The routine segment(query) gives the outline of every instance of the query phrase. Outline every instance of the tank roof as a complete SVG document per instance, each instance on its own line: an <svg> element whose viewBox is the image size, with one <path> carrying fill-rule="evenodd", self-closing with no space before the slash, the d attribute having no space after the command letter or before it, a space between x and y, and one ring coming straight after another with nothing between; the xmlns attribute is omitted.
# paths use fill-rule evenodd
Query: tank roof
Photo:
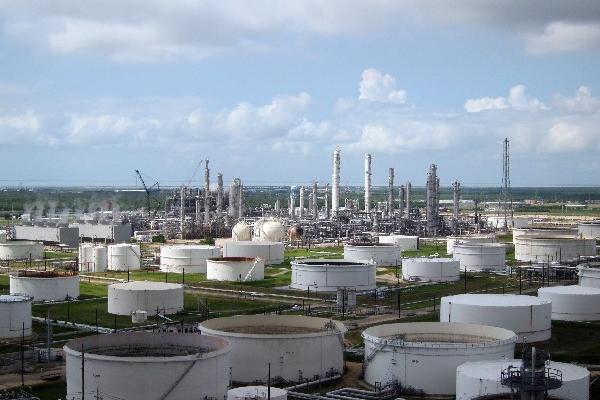
<svg viewBox="0 0 600 400"><path fill-rule="evenodd" d="M209 261L216 262L250 262L254 261L258 258L256 257L216 257L212 258L208 258Z"/></svg>
<svg viewBox="0 0 600 400"><path fill-rule="evenodd" d="M183 285L174 283L161 282L149 281L131 281L129 282L117 283L109 285L109 288L119 289L126 290L151 290L155 291L164 290L171 290L176 289L183 288Z"/></svg>
<svg viewBox="0 0 600 400"><path fill-rule="evenodd" d="M441 263L439 262L449 263L451 262L458 263L459 261L452 258L444 258L424 257L412 257L408 258L404 258L403 261L409 261L424 262Z"/></svg>
<svg viewBox="0 0 600 400"><path fill-rule="evenodd" d="M343 259L299 259L294 261L293 259L292 264L302 265L323 266L345 267L348 266L362 266L373 265L369 262L354 261L350 261Z"/></svg>
<svg viewBox="0 0 600 400"><path fill-rule="evenodd" d="M467 362L458 366L457 373L461 373L465 375L492 380L499 379L501 370L505 369L509 366L521 367L522 360L518 359L512 359L510 360L491 360ZM548 367L557 369L562 372L563 381L568 381L582 379L590 375L590 372L585 368L572 364L550 361Z"/></svg>
<svg viewBox="0 0 600 400"><path fill-rule="evenodd" d="M581 286L577 285L571 285L567 286L544 287L539 289L538 292L564 294L589 295L600 295L600 288L588 287Z"/></svg>

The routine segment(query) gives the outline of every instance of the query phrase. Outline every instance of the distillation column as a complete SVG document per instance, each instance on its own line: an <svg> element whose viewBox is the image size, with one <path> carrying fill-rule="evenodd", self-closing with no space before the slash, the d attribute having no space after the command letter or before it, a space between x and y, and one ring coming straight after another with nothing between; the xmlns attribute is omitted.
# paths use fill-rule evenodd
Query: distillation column
<svg viewBox="0 0 600 400"><path fill-rule="evenodd" d="M216 204L217 222L220 222L222 217L223 205L223 178L222 173L218 173L217 176L217 191Z"/></svg>
<svg viewBox="0 0 600 400"><path fill-rule="evenodd" d="M389 168L388 189L388 217L393 217L394 211L394 168Z"/></svg>
<svg viewBox="0 0 600 400"><path fill-rule="evenodd" d="M318 219L318 209L317 190L317 181L313 182L312 195L313 200L312 203L312 215L313 219Z"/></svg>
<svg viewBox="0 0 600 400"><path fill-rule="evenodd" d="M209 161L207 158L205 161L205 171L204 194L204 221L205 225L210 223L210 206L209 202L210 186L210 178Z"/></svg>
<svg viewBox="0 0 600 400"><path fill-rule="evenodd" d="M332 186L332 195L331 218L337 218L339 209L339 200L340 178L340 149L336 148L333 155L333 163Z"/></svg>
<svg viewBox="0 0 600 400"><path fill-rule="evenodd" d="M371 154L366 153L364 161L364 171L365 175L364 182L364 201L365 203L364 208L364 212L368 215L370 214L371 196L371 189L372 163L372 159Z"/></svg>

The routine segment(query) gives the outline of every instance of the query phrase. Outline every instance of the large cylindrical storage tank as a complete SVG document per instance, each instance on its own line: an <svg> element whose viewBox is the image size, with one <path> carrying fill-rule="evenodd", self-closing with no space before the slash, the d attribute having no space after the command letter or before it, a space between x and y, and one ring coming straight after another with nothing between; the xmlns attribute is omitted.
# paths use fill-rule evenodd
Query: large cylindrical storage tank
<svg viewBox="0 0 600 400"><path fill-rule="evenodd" d="M500 327L513 331L517 334L519 342L529 343L549 340L551 336L551 304L549 300L533 296L504 294L463 294L451 296L442 297L440 309L440 322L470 323Z"/></svg>
<svg viewBox="0 0 600 400"><path fill-rule="evenodd" d="M578 230L573 228L566 228L544 227L539 227L535 228L515 228L512 230L513 236L513 244L516 244L519 237L533 237L544 238L567 237L576 238L578 235Z"/></svg>
<svg viewBox="0 0 600 400"><path fill-rule="evenodd" d="M161 271L169 272L182 273L206 273L206 262L207 258L221 257L221 251L219 247L208 245L166 245L160 247L160 267Z"/></svg>
<svg viewBox="0 0 600 400"><path fill-rule="evenodd" d="M183 310L184 294L183 285L172 283L144 281L131 281L133 282L119 283L108 285L108 312L112 314L121 315L130 315L137 311L146 311L148 316L156 315L157 310L159 314L174 314Z"/></svg>
<svg viewBox="0 0 600 400"><path fill-rule="evenodd" d="M95 246L93 249L93 256L94 272L103 272L107 270L108 262L108 249L104 246Z"/></svg>
<svg viewBox="0 0 600 400"><path fill-rule="evenodd" d="M449 236L446 238L447 250L447 254L453 254L455 244L460 243L495 243L496 239L495 235L491 234L492 235L465 235Z"/></svg>
<svg viewBox="0 0 600 400"><path fill-rule="evenodd" d="M514 355L514 348L517 338L514 332L502 328L480 325L436 322L420 322L379 325L366 329L362 334L365 343L364 366L364 380L373 386L378 382L383 386L392 382L397 382L404 388L418 390L430 395L454 395L456 387L456 368L465 362L472 361L502 359L512 359Z"/></svg>
<svg viewBox="0 0 600 400"><path fill-rule="evenodd" d="M591 222L580 223L578 226L578 232L581 237L586 238L600 240L600 221L595 221Z"/></svg>
<svg viewBox="0 0 600 400"><path fill-rule="evenodd" d="M323 377L343 373L343 337L346 329L342 323L324 318L284 315L253 315L221 318L206 320L198 325L202 335L216 336L231 342L232 377L235 382L265 382L268 365L271 362L271 378L280 378L288 382L296 382L308 379L312 380L316 376Z"/></svg>
<svg viewBox="0 0 600 400"><path fill-rule="evenodd" d="M501 385L501 372L511 366L518 368L522 365L522 361L518 359L499 360L468 362L459 366L456 371L456 400L473 400L504 393L507 399L511 398L509 387ZM547 392L551 399L572 400L589 400L589 388L590 372L585 368L571 364L549 361L547 368L560 371L562 375L562 387Z"/></svg>
<svg viewBox="0 0 600 400"><path fill-rule="evenodd" d="M404 280L409 281L438 282L447 282L460 280L460 265L459 261L449 258L433 258L419 257L417 258L406 258L402 260L402 275Z"/></svg>
<svg viewBox="0 0 600 400"><path fill-rule="evenodd" d="M385 236L378 236L379 243L386 244L393 244L400 247L401 251L410 251L418 249L419 241L419 236L395 235L389 235Z"/></svg>
<svg viewBox="0 0 600 400"><path fill-rule="evenodd" d="M552 320L577 321L595 321L600 320L600 288L584 287L576 285L568 286L545 287L538 289L538 297L550 300L552 303Z"/></svg>
<svg viewBox="0 0 600 400"><path fill-rule="evenodd" d="M486 243L482 244L472 243L457 243L454 245L453 258L460 262L461 270L474 271L504 271L506 267L505 257L506 255L506 248L504 244L496 243Z"/></svg>
<svg viewBox="0 0 600 400"><path fill-rule="evenodd" d="M19 338L23 335L30 336L32 332L32 300L29 296L21 295L0 295L0 339L12 339Z"/></svg>
<svg viewBox="0 0 600 400"><path fill-rule="evenodd" d="M87 243L81 243L79 246L78 254L79 270L87 272L94 272L93 255L93 251L94 245Z"/></svg>
<svg viewBox="0 0 600 400"><path fill-rule="evenodd" d="M225 340L194 334L176 333L129 332L116 334L88 336L69 341L63 348L66 360L67 399L90 400L98 398L137 400L160 399L190 399L201 398L224 399L229 385L230 353L231 347ZM82 396L82 386L86 394ZM85 359L82 363L82 352ZM82 385L82 373L84 380Z"/></svg>
<svg viewBox="0 0 600 400"><path fill-rule="evenodd" d="M79 298L80 292L80 277L77 272L59 271L50 271L22 270L10 275L10 294L25 294L31 297L35 302L48 301L61 301Z"/></svg>
<svg viewBox="0 0 600 400"><path fill-rule="evenodd" d="M241 282L260 280L264 279L264 272L265 264L263 259L250 257L221 257L219 258L211 258L207 260L207 280L228 281L243 281Z"/></svg>
<svg viewBox="0 0 600 400"><path fill-rule="evenodd" d="M287 400L287 390L274 387L260 386L243 386L231 389L227 393L227 400L250 400L248 399L257 400Z"/></svg>
<svg viewBox="0 0 600 400"><path fill-rule="evenodd" d="M358 291L367 290L371 290L376 288L376 265L371 262L358 262L335 259L299 259L291 262L292 275L291 282L291 287L295 289L316 291L319 292L330 292L337 291L338 288L344 288L353 289Z"/></svg>
<svg viewBox="0 0 600 400"><path fill-rule="evenodd" d="M364 243L350 243L344 245L344 259L348 261L363 262L373 262L378 266L391 266L400 265L401 261L401 249L398 245L390 244Z"/></svg>
<svg viewBox="0 0 600 400"><path fill-rule="evenodd" d="M579 285L581 286L599 288L600 290L600 268L596 267L591 267L584 265L580 265L578 268L579 281Z"/></svg>
<svg viewBox="0 0 600 400"><path fill-rule="evenodd" d="M284 260L284 247L283 243L277 242L259 241L261 242L249 241L239 241L235 242L226 242L223 246L223 257L259 257L263 259L266 265L272 265L282 263Z"/></svg>
<svg viewBox="0 0 600 400"><path fill-rule="evenodd" d="M123 271L140 269L141 263L141 255L140 246L136 244L115 244L113 245L109 245L107 254L108 260L107 267L108 265L108 270Z"/></svg>
<svg viewBox="0 0 600 400"><path fill-rule="evenodd" d="M580 256L592 256L596 254L596 239L585 239L565 237L557 237L547 238L539 237L519 236L515 241L515 259L520 261L531 262L562 261L577 259Z"/></svg>
<svg viewBox="0 0 600 400"><path fill-rule="evenodd" d="M30 258L35 260L43 258L43 244L37 242L27 241L8 241L4 243L0 243L0 260L25 260Z"/></svg>

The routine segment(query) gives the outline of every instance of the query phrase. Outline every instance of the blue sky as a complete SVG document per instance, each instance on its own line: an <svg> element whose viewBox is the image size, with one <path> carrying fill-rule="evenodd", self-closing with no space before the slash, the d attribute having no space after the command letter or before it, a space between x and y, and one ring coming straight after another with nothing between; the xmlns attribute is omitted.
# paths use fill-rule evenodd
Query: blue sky
<svg viewBox="0 0 600 400"><path fill-rule="evenodd" d="M427 0L367 1L309 0L293 2L265 1L109 1L87 2L60 0L49 2L0 0L0 155L4 163L0 184L117 185L135 184L134 168L168 185L187 183L200 159L210 158L213 173L222 172L227 183L237 175L248 184L299 184L330 181L332 149L342 148L342 183L361 184L363 153L373 153L374 184L385 184L389 167L395 167L397 180L423 185L429 163L437 163L443 185L459 178L466 185L499 185L501 178L501 143L504 136L511 139L513 185L600 185L600 3L593 1L472 1L440 2Z"/></svg>

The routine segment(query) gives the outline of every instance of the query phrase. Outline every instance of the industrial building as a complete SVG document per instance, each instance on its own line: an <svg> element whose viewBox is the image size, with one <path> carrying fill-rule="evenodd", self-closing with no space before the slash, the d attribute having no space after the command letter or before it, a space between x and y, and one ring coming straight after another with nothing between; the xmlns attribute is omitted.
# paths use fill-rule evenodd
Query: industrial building
<svg viewBox="0 0 600 400"><path fill-rule="evenodd" d="M78 228L70 227L65 224L49 224L40 223L33 225L15 225L13 239L17 240L36 241L76 248L79 243L79 232Z"/></svg>
<svg viewBox="0 0 600 400"><path fill-rule="evenodd" d="M79 236L82 240L101 241L107 243L126 243L131 239L133 234L132 225L127 223L100 222L90 221L82 221L80 222L69 223L69 227L78 229Z"/></svg>

